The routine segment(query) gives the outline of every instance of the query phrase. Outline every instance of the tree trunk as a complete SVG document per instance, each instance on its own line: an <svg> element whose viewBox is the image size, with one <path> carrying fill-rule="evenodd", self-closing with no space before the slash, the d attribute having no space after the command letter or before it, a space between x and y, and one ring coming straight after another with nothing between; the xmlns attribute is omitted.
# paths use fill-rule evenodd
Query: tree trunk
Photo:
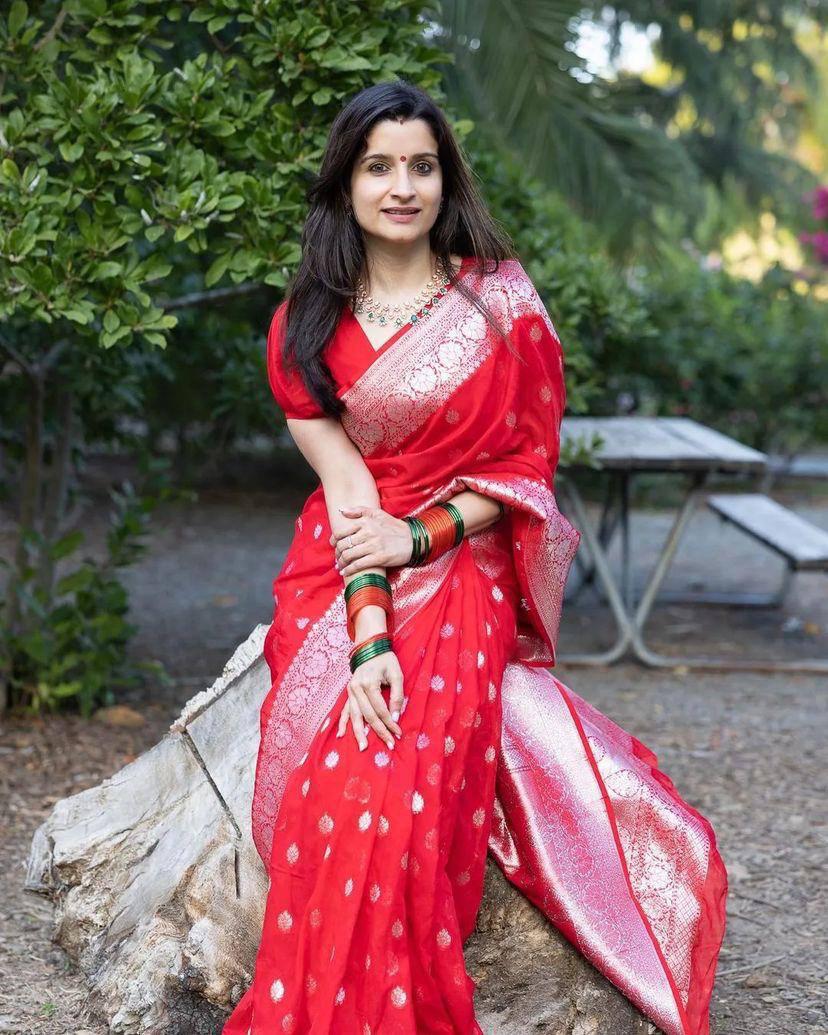
<svg viewBox="0 0 828 1035"><path fill-rule="evenodd" d="M55 905L54 938L86 974L96 1007L111 1032L121 1035L196 1035L218 1033L227 1014L249 984L260 937L267 887L267 875L251 840L250 815L261 703L269 686L269 671L261 652L267 627L260 624L234 653L215 684L191 700L160 742L102 784L58 802L33 838L25 887L50 897ZM469 970L478 984L477 1009L480 1024L489 1035L521 1035L529 1031L554 1035L643 1035L657 1031L545 919L504 877L490 859L477 929L465 946Z"/></svg>
<svg viewBox="0 0 828 1035"><path fill-rule="evenodd" d="M45 542L39 558L38 575L38 586L47 599L51 599L54 586L55 563L50 548L59 537L65 516L74 433L74 393L69 387L61 386L57 391L57 429L53 446L43 507L42 531Z"/></svg>

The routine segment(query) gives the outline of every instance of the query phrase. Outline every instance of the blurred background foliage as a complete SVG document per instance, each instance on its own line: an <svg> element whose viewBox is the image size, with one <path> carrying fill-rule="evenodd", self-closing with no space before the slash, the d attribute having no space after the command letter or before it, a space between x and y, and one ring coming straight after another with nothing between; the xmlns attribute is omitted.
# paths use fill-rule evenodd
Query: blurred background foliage
<svg viewBox="0 0 828 1035"><path fill-rule="evenodd" d="M586 4L565 0L321 1L311 6L288 0L71 0L13 1L0 14L0 491L20 530L12 555L3 559L5 602L0 629L0 703L49 709L70 701L87 711L139 677L122 660L130 631L116 570L139 556L149 517L158 502L184 494L206 470L218 470L246 442L281 425L264 372L264 330L298 258L306 188L318 165L332 118L345 100L368 83L398 75L423 85L448 110L492 211L512 236L566 346L569 408L575 412L688 414L763 448L792 454L827 438L826 266L803 243L817 227L807 199L825 181L828 69L824 0ZM134 459L134 478L111 486L111 534L105 558L84 557L78 528L91 501L85 467L90 453L103 448Z"/></svg>

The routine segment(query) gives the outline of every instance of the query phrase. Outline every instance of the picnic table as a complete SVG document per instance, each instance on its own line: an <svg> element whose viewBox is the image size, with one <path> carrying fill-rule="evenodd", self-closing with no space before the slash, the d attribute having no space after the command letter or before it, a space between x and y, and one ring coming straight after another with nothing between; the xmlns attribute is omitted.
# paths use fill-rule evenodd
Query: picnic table
<svg viewBox="0 0 828 1035"><path fill-rule="evenodd" d="M617 626L617 638L610 648L599 653L560 656L562 663L609 665L630 653L648 665L707 667L705 660L668 657L649 648L644 640L644 627L685 528L713 474L749 475L765 471L769 461L768 456L692 419L680 417L569 417L563 419L561 434L562 446L588 446L596 434L603 440L592 454L607 478L606 494L597 529L590 523L575 475L594 466L585 459L558 468L555 483L588 550L588 562L579 557L575 567L583 572L582 586L597 577L604 589ZM638 600L634 596L629 518L632 481L636 474L677 474L685 477L686 485L671 528ZM608 559L607 548L616 531L621 531L621 573L617 580Z"/></svg>

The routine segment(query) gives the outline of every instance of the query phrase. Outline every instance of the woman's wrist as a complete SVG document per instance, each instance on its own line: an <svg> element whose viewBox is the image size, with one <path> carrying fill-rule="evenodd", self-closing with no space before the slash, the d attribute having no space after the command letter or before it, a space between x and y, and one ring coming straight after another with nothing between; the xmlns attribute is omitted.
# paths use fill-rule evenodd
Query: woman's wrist
<svg viewBox="0 0 828 1035"><path fill-rule="evenodd" d="M378 605L371 604L360 608L354 620L354 627L357 642L375 634L387 631L388 623L386 611Z"/></svg>

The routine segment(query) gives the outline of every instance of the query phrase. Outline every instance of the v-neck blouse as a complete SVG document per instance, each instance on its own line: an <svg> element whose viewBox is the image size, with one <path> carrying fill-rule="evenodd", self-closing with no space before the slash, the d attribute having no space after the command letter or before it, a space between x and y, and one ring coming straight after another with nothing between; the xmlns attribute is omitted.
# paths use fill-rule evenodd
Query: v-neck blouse
<svg viewBox="0 0 828 1035"><path fill-rule="evenodd" d="M337 395L342 396L375 361L416 324L409 321L392 333L376 350L350 306L345 302L336 330L323 351L323 356L329 367L337 388ZM309 393L298 371L287 372L281 354L282 333L282 319L287 302L283 301L273 315L267 339L267 373L272 393L287 418L313 418L326 416L318 404ZM458 278L476 261L470 255L462 258ZM432 310L440 305L453 289L453 283L433 306Z"/></svg>

